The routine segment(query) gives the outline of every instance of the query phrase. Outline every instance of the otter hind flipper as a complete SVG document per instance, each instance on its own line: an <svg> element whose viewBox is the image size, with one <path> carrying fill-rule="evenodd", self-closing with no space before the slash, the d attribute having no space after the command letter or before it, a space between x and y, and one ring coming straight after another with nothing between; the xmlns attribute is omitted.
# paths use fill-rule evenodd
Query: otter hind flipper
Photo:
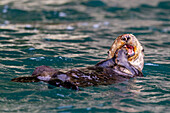
<svg viewBox="0 0 170 113"><path fill-rule="evenodd" d="M15 82L24 82L22 83L31 82L40 82L40 81L37 77L31 76L29 77L21 77L15 78L10 81Z"/></svg>
<svg viewBox="0 0 170 113"><path fill-rule="evenodd" d="M38 67L37 67L32 74L32 76L22 77L15 78L10 81L17 82L37 82L44 81L48 81L49 77L50 79L53 74L58 72L58 70L56 69L54 69L48 66L43 65Z"/></svg>

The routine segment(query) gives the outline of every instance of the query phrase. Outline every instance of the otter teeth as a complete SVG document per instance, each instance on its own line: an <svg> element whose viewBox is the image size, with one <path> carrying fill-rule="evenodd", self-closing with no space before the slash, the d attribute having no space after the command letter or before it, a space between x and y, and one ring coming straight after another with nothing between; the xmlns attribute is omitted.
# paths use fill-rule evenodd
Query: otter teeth
<svg viewBox="0 0 170 113"><path fill-rule="evenodd" d="M135 52L134 51L131 46L125 44L123 47L126 48L129 56L133 56Z"/></svg>

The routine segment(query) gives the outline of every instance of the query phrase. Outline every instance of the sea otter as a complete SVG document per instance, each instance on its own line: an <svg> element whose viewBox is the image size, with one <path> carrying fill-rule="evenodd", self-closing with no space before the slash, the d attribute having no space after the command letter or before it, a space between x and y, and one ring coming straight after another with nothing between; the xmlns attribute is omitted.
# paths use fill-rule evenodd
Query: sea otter
<svg viewBox="0 0 170 113"><path fill-rule="evenodd" d="M129 63L139 70L142 71L144 64L144 50L143 48L135 36L131 34L126 34L122 35L116 38L111 47L109 51L108 52L108 58L106 59L109 59L113 57L116 51L117 50L123 47L125 47L127 49L129 56L128 54L128 59Z"/></svg>
<svg viewBox="0 0 170 113"><path fill-rule="evenodd" d="M143 48L135 36L131 34L124 34L115 39L109 51L108 52L108 57L107 59L100 62L93 66L86 67L67 70L62 70L54 69L48 66L40 66L36 68L32 74L32 76L26 77L20 77L12 79L13 82L36 82L43 81L55 86L69 88L67 89L79 90L79 87L83 87L101 85L106 85L116 83L122 81L138 76L143 76L142 71L144 62L143 58L144 56L143 52Z"/></svg>

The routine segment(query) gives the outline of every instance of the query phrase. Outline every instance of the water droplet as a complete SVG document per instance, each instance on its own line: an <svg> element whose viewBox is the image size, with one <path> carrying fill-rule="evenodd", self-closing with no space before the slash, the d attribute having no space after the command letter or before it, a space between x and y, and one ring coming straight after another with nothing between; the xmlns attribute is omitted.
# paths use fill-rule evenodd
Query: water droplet
<svg viewBox="0 0 170 113"><path fill-rule="evenodd" d="M45 59L45 57L40 57L40 59Z"/></svg>
<svg viewBox="0 0 170 113"><path fill-rule="evenodd" d="M154 66L160 66L157 64L149 63L145 63L145 65Z"/></svg>
<svg viewBox="0 0 170 113"><path fill-rule="evenodd" d="M64 59L60 56L59 55L59 59L63 60Z"/></svg>
<svg viewBox="0 0 170 113"><path fill-rule="evenodd" d="M4 24L10 24L10 21L6 20L5 19Z"/></svg>
<svg viewBox="0 0 170 113"><path fill-rule="evenodd" d="M108 24L109 26L109 22L105 21L103 24L107 26Z"/></svg>
<svg viewBox="0 0 170 113"><path fill-rule="evenodd" d="M30 58L30 60L34 60L39 61L43 59L45 59L45 57L39 57L35 58Z"/></svg>
<svg viewBox="0 0 170 113"><path fill-rule="evenodd" d="M30 58L30 60L36 60L36 58Z"/></svg>
<svg viewBox="0 0 170 113"><path fill-rule="evenodd" d="M93 27L94 28L96 29L100 27L100 24L94 24Z"/></svg>
<svg viewBox="0 0 170 113"><path fill-rule="evenodd" d="M170 31L170 28L165 28L161 30L163 31L161 32L165 32L166 33Z"/></svg>
<svg viewBox="0 0 170 113"><path fill-rule="evenodd" d="M6 13L8 12L7 9L2 9L4 10L1 12Z"/></svg>
<svg viewBox="0 0 170 113"><path fill-rule="evenodd" d="M66 17L67 15L67 14L63 12L59 12L59 16L62 17Z"/></svg>
<svg viewBox="0 0 170 113"><path fill-rule="evenodd" d="M27 28L32 28L32 25L28 24L24 26Z"/></svg>
<svg viewBox="0 0 170 113"><path fill-rule="evenodd" d="M89 107L85 109L90 110L92 109Z"/></svg>
<svg viewBox="0 0 170 113"><path fill-rule="evenodd" d="M70 26L69 27L68 25L67 30L74 30L74 27Z"/></svg>
<svg viewBox="0 0 170 113"><path fill-rule="evenodd" d="M35 50L35 48L29 48L30 51Z"/></svg>

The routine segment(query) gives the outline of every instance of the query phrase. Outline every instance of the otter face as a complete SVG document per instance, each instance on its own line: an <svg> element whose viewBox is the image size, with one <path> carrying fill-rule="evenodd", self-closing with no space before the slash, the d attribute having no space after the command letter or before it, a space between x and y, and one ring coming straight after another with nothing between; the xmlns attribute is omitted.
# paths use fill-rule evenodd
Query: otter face
<svg viewBox="0 0 170 113"><path fill-rule="evenodd" d="M122 35L116 38L111 47L109 51L108 52L108 59L112 58L115 54L115 53L118 49L125 48L127 51L128 55L128 59L129 63L135 67L139 70L142 71L144 63L144 58L143 60L144 55L143 53L144 49L143 48L135 36L131 34L126 34Z"/></svg>

